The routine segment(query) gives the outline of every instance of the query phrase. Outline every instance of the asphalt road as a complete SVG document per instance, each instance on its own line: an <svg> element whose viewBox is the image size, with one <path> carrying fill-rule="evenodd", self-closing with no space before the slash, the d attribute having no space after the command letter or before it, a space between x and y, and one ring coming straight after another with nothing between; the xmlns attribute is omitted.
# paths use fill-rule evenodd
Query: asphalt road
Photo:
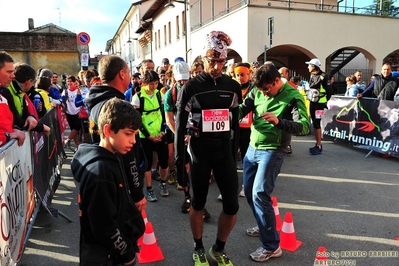
<svg viewBox="0 0 399 266"><path fill-rule="evenodd" d="M304 242L295 252L284 251L281 258L268 260L267 265L292 266L313 265L317 251L320 246L326 247L332 265L391 266L399 266L399 241L395 240L399 235L399 206L398 202L399 188L399 159L395 158L383 159L375 153L366 158L368 151L333 142L323 141L323 155L311 156L307 149L315 144L313 136L292 137L293 154L286 157L273 194L277 197L280 214L283 219L287 212L292 212L297 239ZM53 206L72 218L73 222L69 223L61 217L57 220L45 213L39 214L20 264L24 266L78 265L78 251L79 223L76 199L77 189L69 168L70 159L72 154L68 151L69 156L65 163L62 172L62 181L53 201ZM164 260L144 265L152 265L167 266L171 265L184 266L193 265L192 259L193 241L189 226L188 215L180 212L183 194L170 185L170 197L161 198L157 189L158 203L147 203L147 219L153 224L155 236L164 256ZM256 237L248 237L244 230L255 225L255 221L244 198L239 198L240 207L236 224L226 244L226 250L234 265L260 265L249 258L249 254L261 245ZM217 217L221 210L221 202L216 199L219 193L215 182L210 185L207 206L212 218L205 222L203 237L205 247L209 249L216 239ZM383 251L386 253L378 253L373 251ZM242 174L239 170L240 182Z"/></svg>

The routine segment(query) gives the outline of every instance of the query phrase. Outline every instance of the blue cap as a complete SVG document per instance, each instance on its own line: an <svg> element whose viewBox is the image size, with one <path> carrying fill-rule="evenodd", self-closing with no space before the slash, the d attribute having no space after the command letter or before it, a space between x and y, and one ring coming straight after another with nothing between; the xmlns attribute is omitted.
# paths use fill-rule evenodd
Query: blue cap
<svg viewBox="0 0 399 266"><path fill-rule="evenodd" d="M174 63L181 62L185 62L185 60L181 57L177 57L174 61Z"/></svg>

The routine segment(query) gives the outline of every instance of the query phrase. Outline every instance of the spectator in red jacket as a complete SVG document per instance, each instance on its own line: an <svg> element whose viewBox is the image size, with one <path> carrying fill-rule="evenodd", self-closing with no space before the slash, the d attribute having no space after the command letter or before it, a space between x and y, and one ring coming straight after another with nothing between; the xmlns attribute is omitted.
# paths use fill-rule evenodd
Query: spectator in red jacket
<svg viewBox="0 0 399 266"><path fill-rule="evenodd" d="M0 94L0 112L2 115L2 119L0 119L0 146L1 148L4 144L12 139L16 139L18 140L18 144L20 147L23 143L25 139L25 135L22 131L15 129L13 129L13 116L9 108L7 100ZM2 70L0 68L0 74Z"/></svg>

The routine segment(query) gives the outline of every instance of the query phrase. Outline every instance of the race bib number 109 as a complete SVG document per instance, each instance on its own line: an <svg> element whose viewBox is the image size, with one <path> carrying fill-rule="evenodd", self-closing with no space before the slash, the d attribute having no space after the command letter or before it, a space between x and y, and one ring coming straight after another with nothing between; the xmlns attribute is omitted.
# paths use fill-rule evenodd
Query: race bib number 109
<svg viewBox="0 0 399 266"><path fill-rule="evenodd" d="M230 129L229 110L227 109L211 109L209 110L202 110L202 126L203 124L202 131L205 132L218 132L229 131Z"/></svg>

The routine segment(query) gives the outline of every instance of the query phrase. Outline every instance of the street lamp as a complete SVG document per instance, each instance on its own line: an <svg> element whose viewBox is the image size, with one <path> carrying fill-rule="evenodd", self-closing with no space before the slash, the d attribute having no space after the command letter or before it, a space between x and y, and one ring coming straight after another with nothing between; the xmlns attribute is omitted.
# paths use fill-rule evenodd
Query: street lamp
<svg viewBox="0 0 399 266"><path fill-rule="evenodd" d="M137 38L129 38L127 42L129 51L128 57L129 57L130 69L131 75L132 73L132 69L133 53L133 44L131 40L137 40Z"/></svg>
<svg viewBox="0 0 399 266"><path fill-rule="evenodd" d="M170 2L170 0L169 1L168 3L163 6L166 8L174 8L175 7L173 3Z"/></svg>
<svg viewBox="0 0 399 266"><path fill-rule="evenodd" d="M185 61L188 62L188 54L187 47L188 49L188 44L187 35L188 37L187 28L187 0L177 1L176 0L173 2L182 3L184 4L184 16L185 16L184 20L184 24L185 40ZM163 6L166 8L174 8L175 6L172 2L171 4L171 0L169 0L169 2Z"/></svg>

